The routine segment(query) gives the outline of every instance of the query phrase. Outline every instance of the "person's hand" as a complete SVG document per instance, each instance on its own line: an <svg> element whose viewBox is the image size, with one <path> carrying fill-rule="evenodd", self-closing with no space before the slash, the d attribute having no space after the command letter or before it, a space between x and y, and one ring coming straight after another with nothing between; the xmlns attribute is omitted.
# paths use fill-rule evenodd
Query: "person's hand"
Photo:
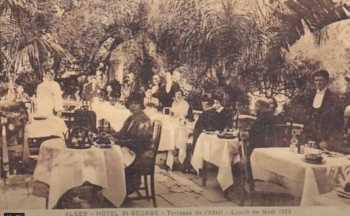
<svg viewBox="0 0 350 216"><path fill-rule="evenodd" d="M61 118L62 116L62 111L57 111L56 115L58 115L56 116Z"/></svg>
<svg viewBox="0 0 350 216"><path fill-rule="evenodd" d="M329 147L327 142L323 140L324 141L321 141L319 145L321 149L327 150Z"/></svg>

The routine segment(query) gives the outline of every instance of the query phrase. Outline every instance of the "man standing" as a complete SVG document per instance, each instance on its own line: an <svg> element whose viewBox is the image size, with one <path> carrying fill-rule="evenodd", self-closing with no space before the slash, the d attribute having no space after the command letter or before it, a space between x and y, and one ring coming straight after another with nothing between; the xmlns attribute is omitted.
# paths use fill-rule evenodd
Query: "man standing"
<svg viewBox="0 0 350 216"><path fill-rule="evenodd" d="M307 117L306 125L305 130L306 134L309 139L314 140L319 143L319 147L327 149L333 149L337 146L342 137L342 133L343 120L342 116L341 111L337 97L334 93L330 91L328 87L329 81L329 75L328 71L324 70L319 70L313 74L313 79L315 88L307 98L306 107L308 116Z"/></svg>

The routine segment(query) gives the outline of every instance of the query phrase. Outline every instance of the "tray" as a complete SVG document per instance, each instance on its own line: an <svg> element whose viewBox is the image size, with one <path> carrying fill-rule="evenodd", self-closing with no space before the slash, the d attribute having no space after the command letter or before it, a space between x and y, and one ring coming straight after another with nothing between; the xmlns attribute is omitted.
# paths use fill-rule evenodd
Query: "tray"
<svg viewBox="0 0 350 216"><path fill-rule="evenodd" d="M350 192L346 192L341 188L340 188L336 191L338 196L346 199L350 199Z"/></svg>

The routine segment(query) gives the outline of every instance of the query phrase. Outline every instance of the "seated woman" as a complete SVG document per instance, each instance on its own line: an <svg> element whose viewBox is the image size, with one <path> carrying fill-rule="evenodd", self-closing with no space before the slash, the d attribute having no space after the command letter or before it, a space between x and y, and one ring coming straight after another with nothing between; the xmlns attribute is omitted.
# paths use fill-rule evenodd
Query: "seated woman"
<svg viewBox="0 0 350 216"><path fill-rule="evenodd" d="M120 98L121 94L121 86L117 80L113 80L106 85L104 99L111 102L115 102Z"/></svg>
<svg viewBox="0 0 350 216"><path fill-rule="evenodd" d="M184 120L188 115L190 107L188 103L184 98L183 92L180 90L179 90L175 93L175 97L170 110L174 116L176 118Z"/></svg>
<svg viewBox="0 0 350 216"><path fill-rule="evenodd" d="M137 155L133 163L125 169L127 186L127 193L129 194L135 191L139 188L141 181L140 170L144 169L147 162L144 156L148 151L151 151L151 147L152 127L150 118L143 112L143 100L142 95L139 96L135 95L128 100L126 105L132 114L130 117L128 117L120 131L113 135L117 138L119 144L128 148L133 151Z"/></svg>

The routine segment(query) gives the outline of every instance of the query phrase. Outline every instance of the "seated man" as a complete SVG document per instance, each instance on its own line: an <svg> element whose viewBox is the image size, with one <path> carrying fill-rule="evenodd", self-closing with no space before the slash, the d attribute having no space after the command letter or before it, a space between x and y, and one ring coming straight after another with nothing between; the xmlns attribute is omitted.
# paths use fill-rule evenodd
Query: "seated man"
<svg viewBox="0 0 350 216"><path fill-rule="evenodd" d="M114 135L118 140L118 144L126 147L133 151L136 155L134 162L129 166L125 170L127 186L127 193L129 194L137 190L141 182L140 171L145 168L145 163L147 163L144 156L147 152L151 150L152 127L150 118L144 114L143 109L143 100L142 96L136 96L130 97L126 104L132 115L128 117L120 131Z"/></svg>

